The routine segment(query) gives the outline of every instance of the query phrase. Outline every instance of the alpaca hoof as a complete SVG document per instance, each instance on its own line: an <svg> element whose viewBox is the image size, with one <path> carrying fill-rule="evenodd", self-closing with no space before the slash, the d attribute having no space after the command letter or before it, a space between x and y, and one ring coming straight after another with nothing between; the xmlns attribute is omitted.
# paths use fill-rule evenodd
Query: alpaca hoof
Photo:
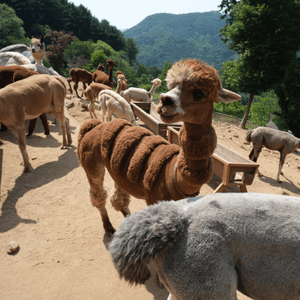
<svg viewBox="0 0 300 300"><path fill-rule="evenodd" d="M260 172L258 175L259 177L263 177L263 176Z"/></svg>
<svg viewBox="0 0 300 300"><path fill-rule="evenodd" d="M48 131L43 133L46 135L49 135L51 133Z"/></svg>
<svg viewBox="0 0 300 300"><path fill-rule="evenodd" d="M282 181L281 180L277 180L277 183L282 183Z"/></svg>
<svg viewBox="0 0 300 300"><path fill-rule="evenodd" d="M109 237L112 237L116 231L114 228L109 228L111 229L105 229L105 235Z"/></svg>
<svg viewBox="0 0 300 300"><path fill-rule="evenodd" d="M31 165L29 165L29 166L25 168L24 166L23 174L24 173L28 173L32 171L33 169Z"/></svg>
<svg viewBox="0 0 300 300"><path fill-rule="evenodd" d="M25 136L27 137L31 137L32 135L32 133L29 133Z"/></svg>

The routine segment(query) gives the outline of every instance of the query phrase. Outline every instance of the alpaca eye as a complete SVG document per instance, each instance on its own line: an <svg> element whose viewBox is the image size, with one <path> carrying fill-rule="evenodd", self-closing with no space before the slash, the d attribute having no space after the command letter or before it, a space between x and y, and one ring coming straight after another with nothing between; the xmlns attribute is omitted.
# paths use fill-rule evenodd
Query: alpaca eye
<svg viewBox="0 0 300 300"><path fill-rule="evenodd" d="M193 95L196 100L201 100L203 96L203 93L200 91L196 91L196 93L195 91Z"/></svg>

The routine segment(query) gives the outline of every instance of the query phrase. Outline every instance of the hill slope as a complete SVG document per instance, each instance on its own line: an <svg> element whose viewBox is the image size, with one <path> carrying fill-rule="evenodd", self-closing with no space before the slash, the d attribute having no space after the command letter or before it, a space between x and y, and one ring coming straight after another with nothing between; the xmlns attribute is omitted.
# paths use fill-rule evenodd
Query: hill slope
<svg viewBox="0 0 300 300"><path fill-rule="evenodd" d="M163 63L167 61L172 63L182 58L189 58L191 57L200 59L214 66L218 69L221 67L221 63L227 60L232 60L235 54L233 51L228 50L227 46L222 42L219 36L219 28L224 27L225 21L220 19L220 13L216 12L207 12L205 13L193 13L177 15L164 13L156 14L149 16L135 26L127 30L123 33L126 38L133 38L139 48L138 61L148 67L153 66L162 67Z"/></svg>

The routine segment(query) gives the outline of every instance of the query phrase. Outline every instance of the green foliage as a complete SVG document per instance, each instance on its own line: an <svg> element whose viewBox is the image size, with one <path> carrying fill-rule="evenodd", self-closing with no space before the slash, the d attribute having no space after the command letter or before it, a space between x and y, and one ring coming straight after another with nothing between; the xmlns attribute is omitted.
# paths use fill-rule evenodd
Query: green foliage
<svg viewBox="0 0 300 300"><path fill-rule="evenodd" d="M15 13L14 9L5 4L0 4L0 49L3 48L12 44L24 43L28 40L25 37L25 32L22 26L23 22L20 18L19 19Z"/></svg>
<svg viewBox="0 0 300 300"><path fill-rule="evenodd" d="M91 57L92 67L96 69L101 62L104 66L106 62L106 56L103 50L102 49L98 49L94 51L91 55Z"/></svg>
<svg viewBox="0 0 300 300"><path fill-rule="evenodd" d="M256 97L255 98L250 110L250 120L262 126L266 126L268 123L270 119L270 113L272 113L280 111L280 108L278 104L278 98L274 92L275 91L271 91ZM278 121L279 117L275 117L272 121L276 124Z"/></svg>
<svg viewBox="0 0 300 300"><path fill-rule="evenodd" d="M162 80L162 83L160 88L161 92L167 92L168 90L167 86L167 82L165 80L168 70L171 69L171 68L173 64L167 61L165 61L163 67L161 74L157 77Z"/></svg>
<svg viewBox="0 0 300 300"><path fill-rule="evenodd" d="M53 30L58 31L73 32L75 36L81 40L91 40L96 43L98 39L109 43L116 51L125 50L126 44L126 40L123 35L123 33L114 26L111 26L107 20L103 20L100 22L97 18L93 17L90 11L85 6L81 5L77 6L73 3L66 0L32 0L28 1L18 0L5 0L6 4L14 9L18 17L23 20L25 32L38 36L45 33L45 26L47 26ZM102 13L105 17L105 12Z"/></svg>
<svg viewBox="0 0 300 300"><path fill-rule="evenodd" d="M213 66L218 69L221 67L221 63L229 59L233 59L235 53L229 50L222 42L219 36L219 27L225 24L225 21L219 22L220 14L216 12L210 12L208 13L194 13L178 15L168 14L167 13L150 15L137 25L132 28L125 31L123 35L127 38L133 38L139 48L139 53L137 56L138 61L148 67L153 66L161 67L165 61L174 62L184 58L197 58Z"/></svg>
<svg viewBox="0 0 300 300"><path fill-rule="evenodd" d="M242 118L245 112L246 108L246 107L242 105L239 101L231 103L227 104L226 104L222 102L214 103L215 112L216 111L225 114L234 116L240 118Z"/></svg>
<svg viewBox="0 0 300 300"><path fill-rule="evenodd" d="M229 48L240 54L240 58L233 63L223 63L222 74L224 82L229 86L234 87L240 91L247 92L253 94L260 94L266 91L274 89L280 98L280 106L286 123L293 124L297 128L295 119L288 119L290 114L287 102L287 89L282 84L290 82L282 80L288 77L288 75L295 64L295 54L300 48L300 42L298 35L300 28L300 4L294 0L288 0L284 1L278 0L246 0L238 2L228 0L224 0L220 7L227 7L230 19L227 23L221 30L221 34L223 41L227 43ZM290 105L292 111L298 111L295 116L299 114L299 110L294 108ZM248 109L243 120L243 125L247 117ZM251 102L248 103L250 108Z"/></svg>
<svg viewBox="0 0 300 300"><path fill-rule="evenodd" d="M132 67L133 63L137 61L137 55L139 52L139 50L135 42L132 38L128 38L130 39L127 39L126 48L127 55L129 62Z"/></svg>

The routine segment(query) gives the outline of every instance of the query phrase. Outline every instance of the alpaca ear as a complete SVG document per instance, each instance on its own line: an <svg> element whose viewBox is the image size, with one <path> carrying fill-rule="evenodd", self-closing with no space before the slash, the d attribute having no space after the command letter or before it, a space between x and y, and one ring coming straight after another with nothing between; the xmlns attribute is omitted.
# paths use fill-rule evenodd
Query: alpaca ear
<svg viewBox="0 0 300 300"><path fill-rule="evenodd" d="M241 97L240 95L233 92L229 90L225 89L221 87L218 92L218 99L213 102L219 103L217 102L221 101L225 103L231 103L237 101L241 99Z"/></svg>
<svg viewBox="0 0 300 300"><path fill-rule="evenodd" d="M31 40L32 38L32 37L30 33L28 33L27 35Z"/></svg>
<svg viewBox="0 0 300 300"><path fill-rule="evenodd" d="M43 35L42 35L40 40L42 44L44 41L45 36Z"/></svg>

